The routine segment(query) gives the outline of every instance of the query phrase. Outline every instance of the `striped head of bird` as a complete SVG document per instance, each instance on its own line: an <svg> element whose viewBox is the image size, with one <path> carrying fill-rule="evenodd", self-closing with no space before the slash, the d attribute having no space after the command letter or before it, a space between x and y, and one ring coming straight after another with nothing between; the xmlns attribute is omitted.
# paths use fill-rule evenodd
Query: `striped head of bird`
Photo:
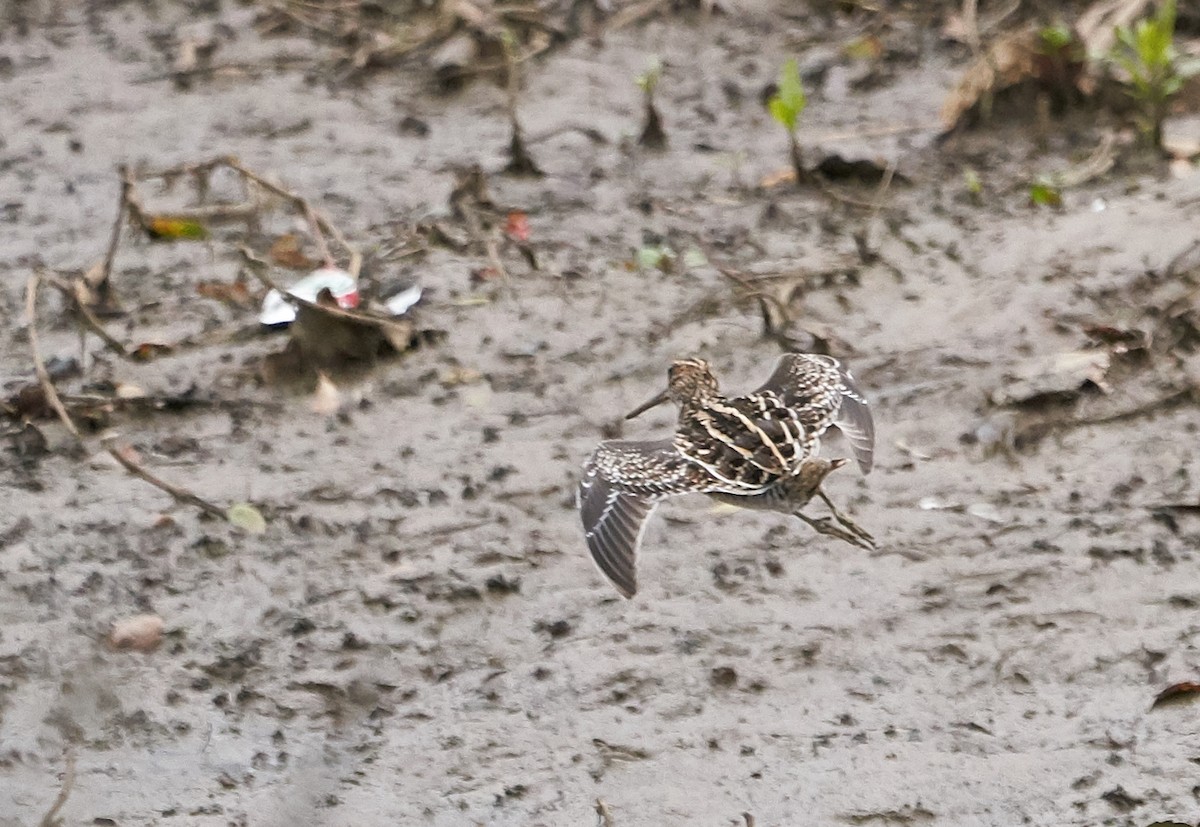
<svg viewBox="0 0 1200 827"><path fill-rule="evenodd" d="M701 404L719 395L719 388L717 380L706 361L699 359L675 360L668 370L668 386L664 391L626 415L625 419L631 419L652 408L670 401L684 407Z"/></svg>

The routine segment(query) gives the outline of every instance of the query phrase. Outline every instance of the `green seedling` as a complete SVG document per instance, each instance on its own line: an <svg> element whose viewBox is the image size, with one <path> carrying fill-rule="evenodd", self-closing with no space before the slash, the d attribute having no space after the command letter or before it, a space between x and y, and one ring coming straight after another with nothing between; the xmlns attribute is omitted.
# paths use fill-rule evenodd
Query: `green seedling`
<svg viewBox="0 0 1200 827"><path fill-rule="evenodd" d="M1060 108L1065 107L1076 93L1078 81L1086 62L1086 49L1071 27L1061 23L1044 26L1038 32L1037 55L1035 59L1035 74L1041 84L1053 97L1054 103Z"/></svg>
<svg viewBox="0 0 1200 827"><path fill-rule="evenodd" d="M1062 207L1062 196L1061 189L1055 181L1048 177L1041 177L1029 186L1029 200L1031 205L1042 207Z"/></svg>
<svg viewBox="0 0 1200 827"><path fill-rule="evenodd" d="M967 167L963 169L963 183L966 190L972 201L979 204L982 200L983 190L983 182L977 171L971 167Z"/></svg>
<svg viewBox="0 0 1200 827"><path fill-rule="evenodd" d="M637 250L636 259L638 267L643 270L652 270L656 269L664 273L672 273L678 256L673 249L666 245L647 245Z"/></svg>
<svg viewBox="0 0 1200 827"><path fill-rule="evenodd" d="M1174 42L1176 14L1176 0L1163 0L1156 15L1138 21L1133 27L1121 26L1116 29L1117 43L1110 58L1128 74L1128 92L1141 107L1141 125L1143 133L1154 147L1162 149L1163 122L1167 114L1170 101L1181 89L1185 80L1200 71L1200 62L1182 58Z"/></svg>
<svg viewBox="0 0 1200 827"><path fill-rule="evenodd" d="M802 156L796 133L798 121L807 104L807 100L800 75L797 61L792 59L784 64L780 74L778 90L768 101L768 108L772 117L787 130L789 139L790 159L795 172L797 184L803 182L807 177L804 169Z"/></svg>
<svg viewBox="0 0 1200 827"><path fill-rule="evenodd" d="M1040 49L1044 53L1053 53L1062 51L1071 46L1075 39L1072 29L1063 24L1059 23L1046 26L1039 30Z"/></svg>
<svg viewBox="0 0 1200 827"><path fill-rule="evenodd" d="M660 149L666 147L667 139L662 120L654 101L655 92L663 74L663 63L657 58L652 58L645 71L634 80L644 94L644 124L638 138L638 144L653 149Z"/></svg>

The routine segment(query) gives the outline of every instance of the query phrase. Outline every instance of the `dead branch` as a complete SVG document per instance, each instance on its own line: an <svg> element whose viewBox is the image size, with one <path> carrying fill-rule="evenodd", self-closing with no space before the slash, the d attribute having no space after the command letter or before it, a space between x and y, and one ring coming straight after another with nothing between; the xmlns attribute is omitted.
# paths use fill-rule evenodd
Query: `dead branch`
<svg viewBox="0 0 1200 827"><path fill-rule="evenodd" d="M111 231L109 245L107 249L101 273L100 284L107 285L111 276L116 254L121 238L129 197L134 185L132 177L127 167L121 164L118 168L121 179L121 186L117 213ZM99 285L92 285L99 291Z"/></svg>
<svg viewBox="0 0 1200 827"><path fill-rule="evenodd" d="M236 156L228 155L213 158L203 162L187 164L151 172L141 173L136 177L141 180L169 179L186 174L195 176L210 173L221 166L236 172L242 179L288 202L302 213L308 223L321 258L327 267L337 266L325 237L327 233L343 249L350 259L346 269L356 279L362 266L362 255L327 217L313 207L306 198L268 179L247 167ZM200 218L214 215L218 217L238 216L253 203L251 199L244 205L219 205L209 208L198 208L172 213L170 217ZM140 204L135 199L132 203L140 210Z"/></svg>
<svg viewBox="0 0 1200 827"><path fill-rule="evenodd" d="M281 186L274 184L241 164L235 157L229 157L224 159L227 166L261 187L274 194L289 201L303 212L310 225L319 250L327 266L333 266L334 261L321 230L329 233L350 258L347 270L351 276L357 278L362 264L362 254L349 243L341 231L311 205L307 199Z"/></svg>
<svg viewBox="0 0 1200 827"><path fill-rule="evenodd" d="M79 431L61 400L46 368L40 352L37 331L36 302L37 292L41 278L37 271L28 278L26 289L26 314L28 338L36 374L46 400L51 406L69 432L70 432L81 445L83 440Z"/></svg>
<svg viewBox="0 0 1200 827"><path fill-rule="evenodd" d="M82 284L82 277L76 280L74 284L69 284L61 279L46 273L41 273L42 277L71 303L83 324L100 338L108 348L116 353L124 359L132 359L131 355L122 343L107 332L88 304L83 299L83 292L88 289L86 284Z"/></svg>
<svg viewBox="0 0 1200 827"><path fill-rule="evenodd" d="M606 31L611 32L636 24L662 11L668 6L669 0L643 0L625 7L611 18L606 27Z"/></svg>
<svg viewBox="0 0 1200 827"><path fill-rule="evenodd" d="M103 446L114 459L131 474L138 477L165 492L178 502L196 507L223 520L226 520L226 510L200 497L194 493L177 485L168 482L152 474L113 445L114 436L103 440Z"/></svg>

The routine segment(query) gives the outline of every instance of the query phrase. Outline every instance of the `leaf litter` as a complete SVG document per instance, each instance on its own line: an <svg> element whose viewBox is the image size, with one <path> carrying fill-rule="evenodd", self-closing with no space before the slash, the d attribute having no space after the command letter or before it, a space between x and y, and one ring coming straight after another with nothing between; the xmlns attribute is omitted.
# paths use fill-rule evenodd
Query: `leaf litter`
<svg viewBox="0 0 1200 827"><path fill-rule="evenodd" d="M423 293L418 285L399 290L384 302L369 301L362 307L356 276L363 258L342 233L305 199L248 168L230 155L151 172L119 167L120 190L117 213L104 259L79 275L53 273L43 268L30 277L26 290L27 335L31 344L36 379L7 398L0 410L20 421L23 429L36 428L33 419L56 417L73 439L78 453L102 449L126 471L170 495L178 503L191 506L250 534L261 533L267 525L259 509L246 502L224 507L149 470L132 444L105 430L96 444L91 435L112 425L112 415L121 410L161 411L182 410L196 405L225 406L226 401L197 394L161 395L128 381L114 383L109 394L60 393L55 385L70 374L50 374L38 345L37 289L44 282L56 288L72 309L82 337L90 333L132 365L168 359L191 342L144 341L127 345L108 332L101 318L123 317L114 265L127 222L156 242L195 241L222 245L232 257L240 250L245 266L232 281L198 281L195 292L243 315L255 304L245 272L268 288L267 307L275 313L264 323L289 326L290 338L282 360L319 385L314 411L336 413L343 407L340 394L323 370L335 370L348 360L372 364L383 351L406 352L431 336L421 336L409 314ZM273 262L290 267L326 262L285 294L266 273L271 265L225 234L215 235L207 224L230 218L251 228L269 212L274 198L293 208L307 225L318 259L311 259L303 252L304 240L292 233L276 236L268 254ZM146 209L141 192L146 182L162 182L168 190L181 178L191 181L195 203L166 212ZM230 172L244 187L238 200L210 202L211 178L216 172ZM512 213L509 230L524 243L529 238L525 214ZM327 234L345 255L346 269L335 266ZM199 340L217 344L225 338L210 332ZM261 362L265 369L281 354L268 354ZM48 444L40 431L35 431L43 448Z"/></svg>

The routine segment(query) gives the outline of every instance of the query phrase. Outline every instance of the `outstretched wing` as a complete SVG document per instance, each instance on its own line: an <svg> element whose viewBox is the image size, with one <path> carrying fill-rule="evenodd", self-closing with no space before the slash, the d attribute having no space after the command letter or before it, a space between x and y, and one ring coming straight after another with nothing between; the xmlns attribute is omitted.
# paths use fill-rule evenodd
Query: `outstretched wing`
<svg viewBox="0 0 1200 827"><path fill-rule="evenodd" d="M833 423L846 438L852 449L857 463L863 475L869 473L872 467L875 438L875 431L872 413L867 401L850 371L839 364L838 368L841 385L840 405L834 415Z"/></svg>
<svg viewBox="0 0 1200 827"><path fill-rule="evenodd" d="M625 598L631 598L637 591L636 564L638 550L651 513L661 500L672 495L704 490L704 475L684 459L669 440L654 441L607 441L600 444L585 464L577 495L577 502L589 551L596 565Z"/></svg>
<svg viewBox="0 0 1200 827"><path fill-rule="evenodd" d="M851 372L832 357L814 354L785 354L779 359L771 376L756 392L776 394L786 405L795 409L803 422L818 436L831 424L838 428L849 442L862 473L869 473L872 467L875 436L873 419L869 405Z"/></svg>

